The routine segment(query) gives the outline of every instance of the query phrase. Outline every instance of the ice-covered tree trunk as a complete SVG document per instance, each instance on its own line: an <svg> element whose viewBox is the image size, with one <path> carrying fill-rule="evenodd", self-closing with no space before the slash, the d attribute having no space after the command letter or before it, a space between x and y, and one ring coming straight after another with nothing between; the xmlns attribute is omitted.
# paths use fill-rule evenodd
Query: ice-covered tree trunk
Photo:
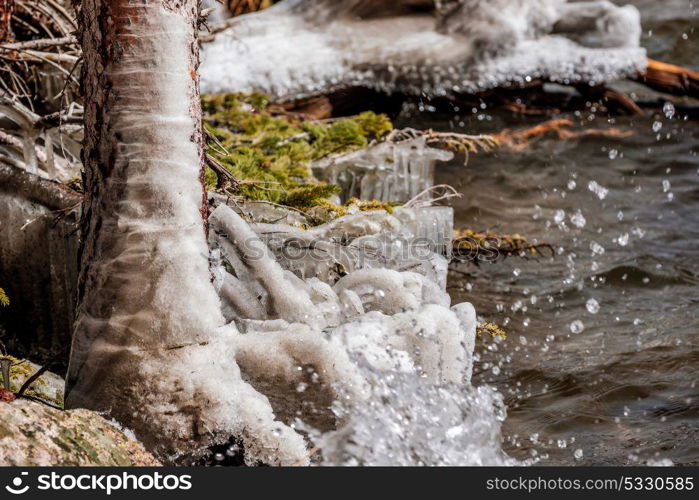
<svg viewBox="0 0 699 500"><path fill-rule="evenodd" d="M66 405L105 411L135 431L148 447L163 454L179 454L228 437L231 408L223 408L218 387L226 385L227 377L240 378L232 356L223 356L226 347L213 348L224 336L216 329L223 324L219 300L211 282L206 241L199 97L197 77L198 51L196 38L198 0L82 0L80 15L84 56L83 82L85 95L84 181L86 194L82 224L82 246L80 256L79 303L67 380ZM219 366L210 351L219 351L221 364L231 359L228 366Z"/></svg>

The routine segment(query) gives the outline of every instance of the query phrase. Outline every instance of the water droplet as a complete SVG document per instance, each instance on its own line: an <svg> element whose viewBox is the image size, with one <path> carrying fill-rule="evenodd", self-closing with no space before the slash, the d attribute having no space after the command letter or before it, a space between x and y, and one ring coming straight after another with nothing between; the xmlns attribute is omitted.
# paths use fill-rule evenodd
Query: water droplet
<svg viewBox="0 0 699 500"><path fill-rule="evenodd" d="M553 221L557 224L561 224L565 219L565 211L561 209L555 211Z"/></svg>
<svg viewBox="0 0 699 500"><path fill-rule="evenodd" d="M658 132L661 130L663 125L662 122L658 121L654 121L652 125L652 130L657 133Z"/></svg>
<svg viewBox="0 0 699 500"><path fill-rule="evenodd" d="M582 459L584 454L582 449L576 449L574 453L574 455L575 459L579 460Z"/></svg>
<svg viewBox="0 0 699 500"><path fill-rule="evenodd" d="M500 374L500 368L497 366L493 366L491 372L492 370L493 375L497 375L496 376Z"/></svg>
<svg viewBox="0 0 699 500"><path fill-rule="evenodd" d="M617 242L620 246L624 247L628 245L629 239L629 234L627 233L623 233L617 238Z"/></svg>
<svg viewBox="0 0 699 500"><path fill-rule="evenodd" d="M592 314L596 314L599 312L600 308L599 302L595 299L594 298L590 298L586 303L586 309Z"/></svg>
<svg viewBox="0 0 699 500"><path fill-rule="evenodd" d="M575 334L578 334L584 331L584 326L583 322L579 320L574 320L570 325L570 331Z"/></svg>
<svg viewBox="0 0 699 500"><path fill-rule="evenodd" d="M586 224L586 220L584 216L580 210L578 210L575 214L570 217L570 219L573 224L574 225L579 228L583 228Z"/></svg>
<svg viewBox="0 0 699 500"><path fill-rule="evenodd" d="M594 241L593 240L590 244L590 248L593 253L594 254L598 254L600 255L605 253L605 250L603 246L598 243Z"/></svg>
<svg viewBox="0 0 699 500"><path fill-rule="evenodd" d="M618 156L618 150L614 149L610 149L609 153L608 154L610 160L613 160L617 158Z"/></svg>
<svg viewBox="0 0 699 500"><path fill-rule="evenodd" d="M663 192L666 193L671 190L671 184L669 180L665 179L662 182Z"/></svg>
<svg viewBox="0 0 699 500"><path fill-rule="evenodd" d="M576 188L576 181L571 179L567 184L567 188L572 191L573 190Z"/></svg>
<svg viewBox="0 0 699 500"><path fill-rule="evenodd" d="M308 387L308 384L301 382L296 387L296 391L300 393L301 393L305 392Z"/></svg>
<svg viewBox="0 0 699 500"><path fill-rule="evenodd" d="M527 345L528 342L525 336L520 336L519 339L520 344L523 345Z"/></svg>
<svg viewBox="0 0 699 500"><path fill-rule="evenodd" d="M557 440L557 444L558 448L559 448L563 449L567 447L567 442L564 440Z"/></svg>
<svg viewBox="0 0 699 500"><path fill-rule="evenodd" d="M517 268L516 267L513 271L513 275L515 276L519 276L521 273L521 269Z"/></svg>
<svg viewBox="0 0 699 500"><path fill-rule="evenodd" d="M666 118L671 119L674 117L675 112L675 108L673 104L669 102L666 102L663 107L663 113L665 114Z"/></svg>
<svg viewBox="0 0 699 500"><path fill-rule="evenodd" d="M597 195L600 200L605 199L609 192L609 190L595 181L590 181L588 184L588 189L592 192Z"/></svg>
<svg viewBox="0 0 699 500"><path fill-rule="evenodd" d="M638 227L637 227L632 230L632 233L636 236L640 238L642 238L645 236L646 232L642 228Z"/></svg>

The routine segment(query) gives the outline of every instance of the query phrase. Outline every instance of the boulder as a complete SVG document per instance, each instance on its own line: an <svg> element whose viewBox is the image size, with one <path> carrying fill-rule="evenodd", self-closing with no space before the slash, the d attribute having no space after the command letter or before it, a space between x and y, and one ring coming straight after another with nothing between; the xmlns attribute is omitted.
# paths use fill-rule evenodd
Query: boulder
<svg viewBox="0 0 699 500"><path fill-rule="evenodd" d="M116 425L95 412L81 409L65 411L32 401L21 398L11 402L0 402L0 465L9 466L156 466L161 464L131 436L129 431L120 430Z"/></svg>

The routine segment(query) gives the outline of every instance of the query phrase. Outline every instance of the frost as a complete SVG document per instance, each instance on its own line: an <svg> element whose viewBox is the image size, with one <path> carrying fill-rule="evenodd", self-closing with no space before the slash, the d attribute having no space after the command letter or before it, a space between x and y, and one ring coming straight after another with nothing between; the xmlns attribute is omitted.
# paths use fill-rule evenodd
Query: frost
<svg viewBox="0 0 699 500"><path fill-rule="evenodd" d="M205 92L262 92L275 97L297 97L344 87L367 86L381 91L418 93L425 92L479 91L514 81L523 83L536 78L545 78L555 82L604 82L644 70L646 63L645 49L640 48L640 15L633 6L617 7L606 1L568 3L564 0L491 0L465 1L433 14L402 15L406 2L396 2L393 10L382 4L388 15L381 15L359 0L287 0L272 8L236 19L230 29L217 35L215 40L203 48L202 87Z"/></svg>

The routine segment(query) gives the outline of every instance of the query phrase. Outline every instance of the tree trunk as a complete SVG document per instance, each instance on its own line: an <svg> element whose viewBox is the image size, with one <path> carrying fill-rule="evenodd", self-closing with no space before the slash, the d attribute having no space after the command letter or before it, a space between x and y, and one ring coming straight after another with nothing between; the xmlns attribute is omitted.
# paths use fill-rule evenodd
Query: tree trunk
<svg viewBox="0 0 699 500"><path fill-rule="evenodd" d="M201 379L225 377L225 367L216 375L200 373L203 368L210 369L215 362L197 358L199 349L215 341L217 328L223 324L218 298L209 276L202 177L203 160L197 71L198 57L197 33L198 0L83 0L80 15L84 56L83 79L85 98L84 182L86 194L83 215L78 298L79 305L66 384L66 407L85 407L106 412L135 431L148 447L162 453L179 453L217 439L215 431L224 431L226 426L203 418L198 400L213 399ZM216 401L200 406L216 407Z"/></svg>

